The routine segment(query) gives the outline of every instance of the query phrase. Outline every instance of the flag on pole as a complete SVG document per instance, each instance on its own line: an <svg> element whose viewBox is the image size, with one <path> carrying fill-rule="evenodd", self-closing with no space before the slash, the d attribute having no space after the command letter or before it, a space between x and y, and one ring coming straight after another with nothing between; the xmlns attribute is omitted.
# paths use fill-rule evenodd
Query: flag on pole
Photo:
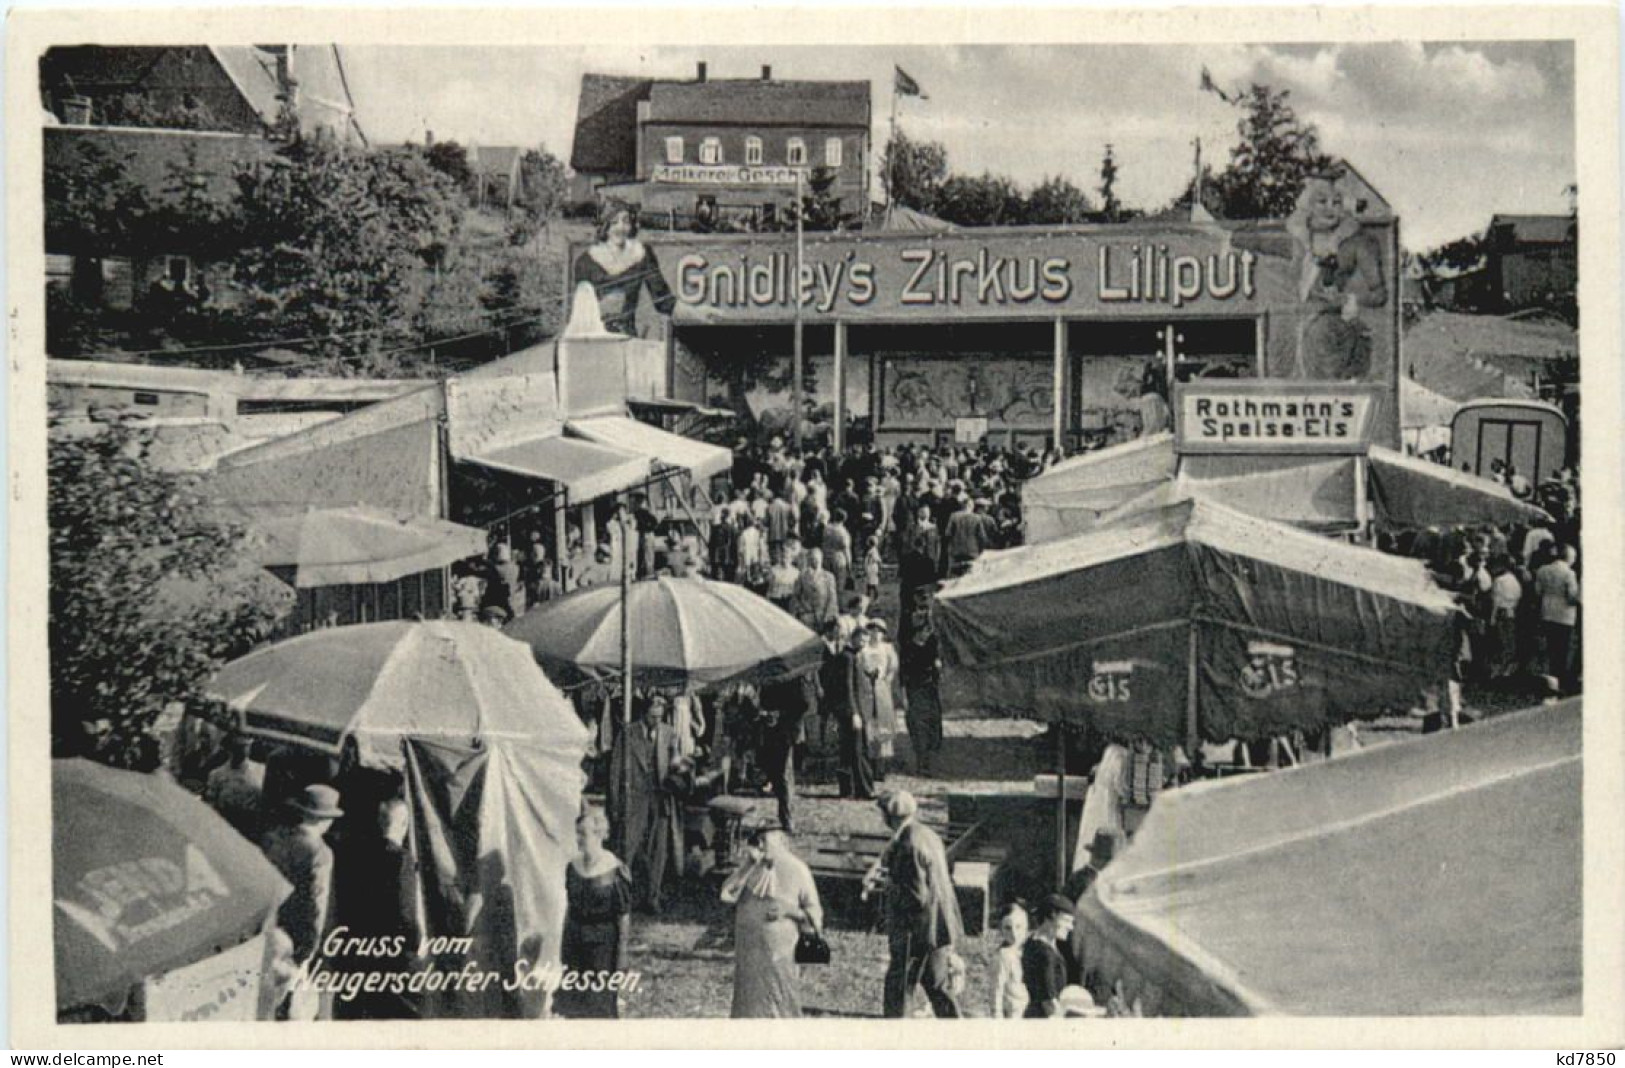
<svg viewBox="0 0 1625 1068"><path fill-rule="evenodd" d="M923 99L929 99L922 91L918 82L899 66L894 66L895 75L894 82L895 93L905 96L915 96Z"/></svg>
<svg viewBox="0 0 1625 1068"><path fill-rule="evenodd" d="M1235 102L1231 95L1226 93L1214 80L1208 68L1204 65L1201 70L1200 83L1200 90L1214 94L1227 104L1231 104Z"/></svg>

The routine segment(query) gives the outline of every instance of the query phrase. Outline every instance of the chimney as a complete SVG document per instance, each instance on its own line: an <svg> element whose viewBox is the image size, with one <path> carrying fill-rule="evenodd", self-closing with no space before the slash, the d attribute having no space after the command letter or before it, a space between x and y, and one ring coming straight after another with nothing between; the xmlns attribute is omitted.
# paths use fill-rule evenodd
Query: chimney
<svg viewBox="0 0 1625 1068"><path fill-rule="evenodd" d="M432 129L425 131L425 148L432 148L435 143L434 135Z"/></svg>
<svg viewBox="0 0 1625 1068"><path fill-rule="evenodd" d="M772 80L772 66L765 64L761 66L761 80L765 82Z"/></svg>
<svg viewBox="0 0 1625 1068"><path fill-rule="evenodd" d="M698 61L696 77L697 82L703 83L707 81L708 66L706 61Z"/></svg>
<svg viewBox="0 0 1625 1068"><path fill-rule="evenodd" d="M69 95L61 100L61 110L63 122L68 125L90 125L92 120L93 102L91 98L80 95Z"/></svg>

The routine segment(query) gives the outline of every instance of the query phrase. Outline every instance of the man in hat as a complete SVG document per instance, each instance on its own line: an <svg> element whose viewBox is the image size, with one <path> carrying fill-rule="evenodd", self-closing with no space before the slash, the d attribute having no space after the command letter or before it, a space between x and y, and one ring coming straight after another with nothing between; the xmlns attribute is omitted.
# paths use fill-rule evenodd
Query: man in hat
<svg viewBox="0 0 1625 1068"><path fill-rule="evenodd" d="M1029 995L1025 1016L1029 1018L1046 1018L1062 1015L1060 996L1068 984L1067 964L1060 947L1069 940L1075 920L1075 904L1065 896L1054 894L1041 903L1036 915L1039 922L1023 948L1023 978Z"/></svg>
<svg viewBox="0 0 1625 1068"><path fill-rule="evenodd" d="M1085 864L1074 871L1068 879L1064 888L1064 896L1075 901L1080 900L1094 884L1100 873L1111 861L1115 855L1117 838L1108 830L1099 830L1086 847L1089 859Z"/></svg>
<svg viewBox="0 0 1625 1068"><path fill-rule="evenodd" d="M889 1018L905 1017L909 997L916 986L922 986L937 1018L956 1018L961 1015L957 1001L949 989L949 957L955 943L964 937L963 925L943 843L937 834L917 820L917 802L909 792L900 790L882 796L877 803L893 835L879 862L879 874L885 885L885 913L890 959L884 985L884 1015Z"/></svg>
<svg viewBox="0 0 1625 1068"><path fill-rule="evenodd" d="M325 928L330 904L334 858L325 838L334 820L343 815L338 790L324 784L312 784L284 804L286 819L263 836L260 849L293 888L278 911L277 922L293 942L293 962L297 968L313 957ZM301 1008L297 997L289 1018L314 1019L317 1005L309 1002Z"/></svg>

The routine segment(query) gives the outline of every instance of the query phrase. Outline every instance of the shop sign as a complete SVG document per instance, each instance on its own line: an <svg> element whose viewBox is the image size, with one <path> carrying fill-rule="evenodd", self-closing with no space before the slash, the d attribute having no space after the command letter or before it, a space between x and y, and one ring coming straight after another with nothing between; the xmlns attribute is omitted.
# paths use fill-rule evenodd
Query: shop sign
<svg viewBox="0 0 1625 1068"><path fill-rule="evenodd" d="M1095 663L1086 690L1091 701L1102 704L1127 703L1132 700L1133 662L1129 660L1115 661L1101 661Z"/></svg>
<svg viewBox="0 0 1625 1068"><path fill-rule="evenodd" d="M662 164L654 166L651 176L652 182L685 185L770 185L793 186L808 173L805 169L779 165L759 166L725 165Z"/></svg>
<svg viewBox="0 0 1625 1068"><path fill-rule="evenodd" d="M149 1022L254 1021L258 1016L262 975L266 965L265 936L260 935L224 952L145 981L142 988L145 1021Z"/></svg>
<svg viewBox="0 0 1625 1068"><path fill-rule="evenodd" d="M982 441L988 432L989 421L987 417L957 417L955 421L955 443L974 445Z"/></svg>
<svg viewBox="0 0 1625 1068"><path fill-rule="evenodd" d="M1180 453L1363 454L1369 445L1376 425L1375 415L1386 390L1381 385L1305 383L1277 380L1231 381L1208 383L1192 383L1175 388L1175 442Z"/></svg>
<svg viewBox="0 0 1625 1068"><path fill-rule="evenodd" d="M981 237L950 235L903 239L808 236L799 275L793 241L655 238L658 259L678 302L678 322L728 320L786 321L799 297L804 315L849 320L941 317L945 313L986 317L1141 316L1178 312L1256 316L1266 303L1266 288L1279 300L1292 297L1286 258L1263 255L1220 231L1121 232L1117 227L1104 229Z"/></svg>
<svg viewBox="0 0 1625 1068"><path fill-rule="evenodd" d="M1261 641L1251 641L1247 648L1247 660L1240 673L1239 683L1243 692L1250 698L1263 699L1298 688L1300 676L1294 648L1283 644Z"/></svg>

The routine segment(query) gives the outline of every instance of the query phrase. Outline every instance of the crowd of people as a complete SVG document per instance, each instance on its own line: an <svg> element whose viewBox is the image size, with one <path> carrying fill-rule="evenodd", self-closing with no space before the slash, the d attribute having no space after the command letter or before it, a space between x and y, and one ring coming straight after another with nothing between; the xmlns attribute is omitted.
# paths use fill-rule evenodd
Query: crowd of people
<svg viewBox="0 0 1625 1068"><path fill-rule="evenodd" d="M1451 710L1459 712L1460 685L1556 697L1579 692L1581 671L1580 506L1577 472L1566 468L1538 486L1518 485L1515 492L1539 505L1549 518L1523 524L1466 526L1379 533L1377 548L1423 561L1439 586L1454 593L1462 607L1460 648L1456 676L1452 683Z"/></svg>
<svg viewBox="0 0 1625 1068"><path fill-rule="evenodd" d="M826 654L815 672L762 685L733 684L705 694L647 692L635 695L633 722L623 727L610 690L576 691L584 719L597 722L591 769L606 805L587 805L576 828L577 854L566 873L565 967L587 971L625 969L632 912L662 910L674 881L705 863L731 866L720 900L734 911L734 1016L799 1015L798 964L828 956L817 886L793 847L797 777L824 765L842 798L875 799L892 836L863 887L883 897L890 961L881 997L886 1016L905 1015L917 990L937 1016L960 1016L965 964L954 949L964 933L941 839L920 821L914 798L883 785L899 768L899 737L905 727L916 774L933 775L942 744L941 658L929 611L932 591L988 550L1021 543L1020 486L1059 457L1029 449L919 447L794 450L775 438L760 447L740 445L730 483L696 525L659 519L644 496L615 506L589 556L574 529L564 565L550 560L541 531L462 569L453 585L455 614L499 625L569 590L619 579L623 565L639 576L697 574L750 587L822 636ZM339 923L372 935L412 934L404 800L388 789L339 796L333 774L268 773L239 738L200 779L204 796L267 855L295 888L279 915L291 967L309 960L324 931ZM1460 672L1451 685L1452 719L1466 687L1541 684L1551 696L1579 690L1579 498L1572 470L1527 492L1552 518L1523 526L1379 532L1375 548L1420 559L1463 606ZM1147 773L1142 807L1125 801L1119 821L1090 819L1089 858L1061 896L1006 908L990 976L994 1016L1104 1015L1081 989L1066 945L1073 904L1168 776ZM322 1011L372 1017L413 1016L410 1000L383 997L321 1008L290 998L283 1011L294 1019ZM613 1017L620 1007L613 992L574 992L554 1001L560 1016ZM691 814L708 810L745 818L736 856L712 823L697 829ZM1156 772L1154 758L1118 746L1124 784L1138 782L1137 759ZM771 807L750 803L751 794L771 795Z"/></svg>

